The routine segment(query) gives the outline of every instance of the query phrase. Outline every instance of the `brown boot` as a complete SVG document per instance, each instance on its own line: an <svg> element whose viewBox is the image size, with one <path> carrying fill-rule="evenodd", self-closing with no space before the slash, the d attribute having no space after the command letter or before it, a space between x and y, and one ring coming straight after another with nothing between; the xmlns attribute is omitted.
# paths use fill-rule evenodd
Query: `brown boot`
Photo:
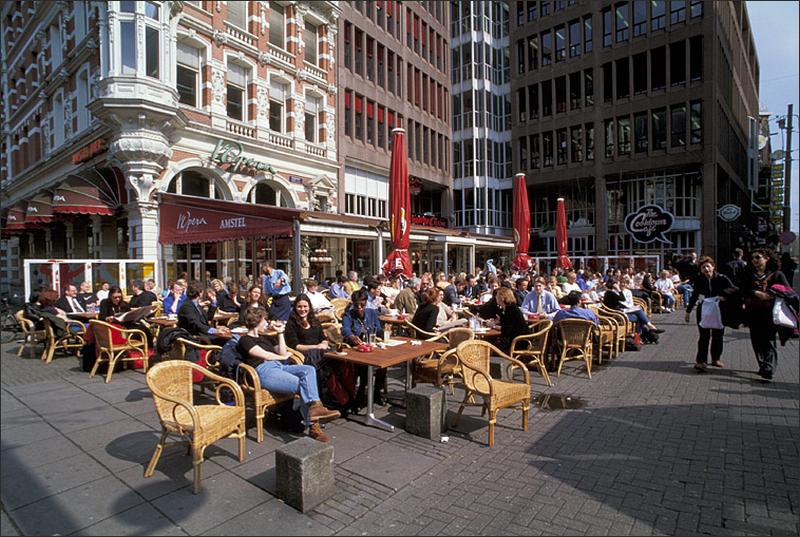
<svg viewBox="0 0 800 537"><path fill-rule="evenodd" d="M318 422L316 422L309 426L309 437L323 443L330 443L330 439L324 432L321 428Z"/></svg>
<svg viewBox="0 0 800 537"><path fill-rule="evenodd" d="M314 401L309 407L309 419L313 421L317 421L321 420L326 421L335 419L340 417L340 412L336 410L327 409L320 401Z"/></svg>

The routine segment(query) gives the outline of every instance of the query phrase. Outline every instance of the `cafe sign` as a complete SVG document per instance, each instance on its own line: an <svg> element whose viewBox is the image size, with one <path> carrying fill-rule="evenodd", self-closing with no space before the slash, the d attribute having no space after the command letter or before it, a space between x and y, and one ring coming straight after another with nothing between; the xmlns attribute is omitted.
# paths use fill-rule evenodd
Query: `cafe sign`
<svg viewBox="0 0 800 537"><path fill-rule="evenodd" d="M276 170L270 164L253 158L249 158L243 155L243 147L241 143L218 140L216 145L210 156L209 160L221 167L225 165L229 165L227 169L228 173L236 173L246 175L255 175L261 172L267 172L271 174L276 174Z"/></svg>
<svg viewBox="0 0 800 537"><path fill-rule="evenodd" d="M436 216L430 215L412 215L411 222L412 224L427 227L447 227L447 221L444 219Z"/></svg>
<svg viewBox="0 0 800 537"><path fill-rule="evenodd" d="M658 241L669 244L672 242L664 235L672 229L674 221L674 216L670 213L659 206L655 205L645 205L633 213L628 214L625 219L624 223L626 231L638 242L647 243Z"/></svg>
<svg viewBox="0 0 800 537"><path fill-rule="evenodd" d="M741 209L739 206L732 204L726 204L718 209L718 214L721 220L725 222L732 222L739 218L741 214Z"/></svg>

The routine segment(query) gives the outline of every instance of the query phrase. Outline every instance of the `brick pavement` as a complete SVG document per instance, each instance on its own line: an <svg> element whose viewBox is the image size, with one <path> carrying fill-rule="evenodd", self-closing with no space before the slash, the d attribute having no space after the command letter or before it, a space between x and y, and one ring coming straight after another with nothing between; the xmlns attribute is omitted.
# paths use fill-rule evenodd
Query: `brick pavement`
<svg viewBox="0 0 800 537"><path fill-rule="evenodd" d="M157 420L141 372L116 373L109 385L80 371L72 358L59 358L48 366L35 359L16 359L14 345L4 347L0 361L2 417L2 473L0 529L3 535L24 534L408 534L431 535L478 534L587 534L800 534L800 425L797 339L780 349L778 373L771 384L759 380L746 331L726 331L725 369L698 375L691 369L697 330L675 314L655 318L666 330L661 344L626 353L607 365L594 368L591 382L578 362L569 362L554 388L547 388L534 372L534 392L569 396L587 403L582 409L533 412L527 434L520 429L520 413L500 412L494 450L486 447L487 425L477 409L469 409L447 443L434 442L403 433L403 409L386 407L386 419L402 427L393 433L367 428L353 421L337 420L326 428L334 440L338 493L306 516L275 499L274 448L296 437L270 425L265 443L257 444L251 427L244 464L235 459L235 440L226 440L209 449L203 467L203 493L191 495L191 463L181 450L165 452L152 479L143 479L143 470L157 439ZM450 397L451 416L458 406Z"/></svg>

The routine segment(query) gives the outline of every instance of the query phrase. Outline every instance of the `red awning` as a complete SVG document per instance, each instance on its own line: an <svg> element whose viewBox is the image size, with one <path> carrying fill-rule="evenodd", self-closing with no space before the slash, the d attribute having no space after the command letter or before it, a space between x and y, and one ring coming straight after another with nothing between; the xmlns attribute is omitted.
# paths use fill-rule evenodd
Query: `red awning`
<svg viewBox="0 0 800 537"><path fill-rule="evenodd" d="M89 178L72 174L62 184L57 187L52 197L53 213L59 214L114 215L121 202L113 189L103 188L109 185L100 186Z"/></svg>
<svg viewBox="0 0 800 537"><path fill-rule="evenodd" d="M367 117L371 120L374 116L374 103L368 100L367 105Z"/></svg>
<svg viewBox="0 0 800 537"><path fill-rule="evenodd" d="M345 91L344 95L344 99L345 107L349 109L351 106L351 92L349 91Z"/></svg>
<svg viewBox="0 0 800 537"><path fill-rule="evenodd" d="M20 232L33 227L26 224L26 218L27 202L21 202L9 208L5 218L5 225L3 229L4 232Z"/></svg>
<svg viewBox="0 0 800 537"><path fill-rule="evenodd" d="M36 195L28 201L26 212L26 222L35 223L49 223L53 221L52 198L52 193L45 191Z"/></svg>
<svg viewBox="0 0 800 537"><path fill-rule="evenodd" d="M159 241L163 244L184 244L270 236L292 236L292 221L298 217L301 211L292 209L254 204L234 202L162 193L159 208L160 236Z"/></svg>
<svg viewBox="0 0 800 537"><path fill-rule="evenodd" d="M384 109L382 106L378 106L378 115L377 113L379 123L383 123L384 121Z"/></svg>

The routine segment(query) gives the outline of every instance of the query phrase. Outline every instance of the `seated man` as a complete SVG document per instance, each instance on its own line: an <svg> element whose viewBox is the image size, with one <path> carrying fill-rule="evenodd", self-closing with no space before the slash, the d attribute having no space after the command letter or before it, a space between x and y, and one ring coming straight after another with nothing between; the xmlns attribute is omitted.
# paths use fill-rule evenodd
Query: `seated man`
<svg viewBox="0 0 800 537"><path fill-rule="evenodd" d="M367 308L376 310L379 315L385 315L389 314L389 310L384 303L384 298L381 294L381 287L378 281L374 280L370 280L365 284L368 294Z"/></svg>
<svg viewBox="0 0 800 537"><path fill-rule="evenodd" d="M86 307L88 312L90 310L95 310L98 304L95 294L91 290L91 284L87 281L83 281L80 285L80 289L78 295L83 301L83 303Z"/></svg>
<svg viewBox="0 0 800 537"><path fill-rule="evenodd" d="M572 291L561 300L563 304L570 306L568 309L560 309L553 318L553 322L557 323L565 319L579 319L592 321L595 325L599 325L599 320L596 314L591 310L580 306L582 295L580 291Z"/></svg>
<svg viewBox="0 0 800 537"><path fill-rule="evenodd" d="M421 279L414 277L409 280L407 287L403 288L395 299L394 306L399 312L411 315L414 315L418 307L417 297L421 286Z"/></svg>
<svg viewBox="0 0 800 537"><path fill-rule="evenodd" d="M181 308L186 298L184 285L179 281L175 281L172 286L170 294L165 297L163 301L163 313L166 315L173 314L177 314Z"/></svg>
<svg viewBox="0 0 800 537"><path fill-rule="evenodd" d="M334 306L323 293L319 291L318 282L313 279L308 279L306 282L306 295L310 302L313 313L321 320L334 320Z"/></svg>
<svg viewBox="0 0 800 537"><path fill-rule="evenodd" d="M367 309L368 293L367 289L359 289L352 295L352 302L347 308L343 316L341 331L344 342L354 347L367 342L368 333L382 334L382 326L378 316L377 309ZM357 370L360 381L358 392L355 399L352 403L352 412L357 412L359 408L366 406L367 366L358 366ZM380 388L384 383L386 376L386 369L379 369L375 371L374 398L375 404L382 405L383 400L380 393Z"/></svg>
<svg viewBox="0 0 800 537"><path fill-rule="evenodd" d="M145 290L143 281L137 279L131 282L132 297L130 301L130 307L135 308L147 306L151 306L153 302L157 301L156 295L150 291Z"/></svg>
<svg viewBox="0 0 800 537"><path fill-rule="evenodd" d="M520 308L525 315L532 313L543 314L551 319L560 309L558 301L554 294L546 289L546 283L545 279L541 277L537 277L534 281L533 290L528 293L523 301L521 308Z"/></svg>
<svg viewBox="0 0 800 537"><path fill-rule="evenodd" d="M78 294L77 288L73 284L68 284L64 292L64 296L59 299L55 304L56 307L67 313L78 313L87 311L87 306L85 301Z"/></svg>
<svg viewBox="0 0 800 537"><path fill-rule="evenodd" d="M178 313L178 327L185 329L193 336L199 336L204 339L212 341L216 340L215 345L221 340L223 345L226 341L224 337L220 338L215 337L218 333L221 337L229 334L229 329L225 326L216 328L210 326L210 320L213 319L215 311L217 307L216 303L206 304L201 303L200 298L203 292L203 290L199 282L192 282L187 290L186 295L187 299L183 303ZM203 306L208 305L208 312L204 311Z"/></svg>

